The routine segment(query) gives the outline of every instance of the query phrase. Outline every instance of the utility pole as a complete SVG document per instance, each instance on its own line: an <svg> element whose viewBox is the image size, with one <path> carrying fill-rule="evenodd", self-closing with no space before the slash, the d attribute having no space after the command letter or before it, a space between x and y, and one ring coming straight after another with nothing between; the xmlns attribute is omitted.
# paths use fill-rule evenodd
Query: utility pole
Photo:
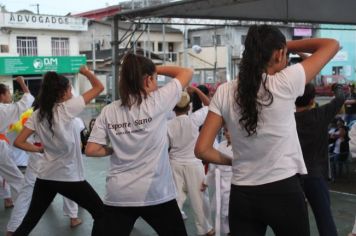
<svg viewBox="0 0 356 236"><path fill-rule="evenodd" d="M93 29L92 36L92 68L95 73L96 67L96 47L94 35L95 31Z"/></svg>
<svg viewBox="0 0 356 236"><path fill-rule="evenodd" d="M37 10L37 14L39 14L39 8L40 4L36 3L38 4L33 4L29 6L36 6Z"/></svg>
<svg viewBox="0 0 356 236"><path fill-rule="evenodd" d="M165 33L165 24L163 18L162 20L162 34L163 40L162 44L163 54L163 65L167 64L166 63L166 49L165 44L166 44L165 40L166 42L165 38L166 34Z"/></svg>

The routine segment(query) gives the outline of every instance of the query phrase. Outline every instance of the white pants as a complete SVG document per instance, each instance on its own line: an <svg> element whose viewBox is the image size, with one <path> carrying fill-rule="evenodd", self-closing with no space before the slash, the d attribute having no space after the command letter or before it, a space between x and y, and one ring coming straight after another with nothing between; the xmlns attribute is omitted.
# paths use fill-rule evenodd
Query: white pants
<svg viewBox="0 0 356 236"><path fill-rule="evenodd" d="M10 147L5 141L1 140L0 140L0 176L2 176L10 186L12 195L12 199L15 201L18 195L23 183L23 179L24 177L20 170L17 167L11 156L11 151Z"/></svg>
<svg viewBox="0 0 356 236"><path fill-rule="evenodd" d="M213 197L211 203L212 209L216 214L215 224L216 236L220 236L220 230L223 236L230 233L228 217L229 211L229 200L230 196L231 184L232 172L221 171L217 167L214 171L214 176L212 176L215 181L208 186L213 186Z"/></svg>
<svg viewBox="0 0 356 236"><path fill-rule="evenodd" d="M23 219L28 210L31 200L35 182L37 177L36 163L42 158L42 154L36 153L31 153L29 156L29 163L26 170L24 184L14 205L7 227L7 231L12 232L16 231ZM63 208L64 214L72 218L76 218L78 213L78 205L74 202L68 199L63 197Z"/></svg>
<svg viewBox="0 0 356 236"><path fill-rule="evenodd" d="M10 187L4 179L0 176L0 197L3 197L1 198L6 199L11 198L11 191Z"/></svg>
<svg viewBox="0 0 356 236"><path fill-rule="evenodd" d="M205 175L204 172L204 166L200 163L192 163L184 164L178 163L171 161L171 166L173 171L173 175L175 183L178 193L177 201L181 212L187 193L190 200L194 215L197 234L202 235L206 234L212 230L210 209L209 205L209 201L208 190L201 192L201 186L204 180Z"/></svg>

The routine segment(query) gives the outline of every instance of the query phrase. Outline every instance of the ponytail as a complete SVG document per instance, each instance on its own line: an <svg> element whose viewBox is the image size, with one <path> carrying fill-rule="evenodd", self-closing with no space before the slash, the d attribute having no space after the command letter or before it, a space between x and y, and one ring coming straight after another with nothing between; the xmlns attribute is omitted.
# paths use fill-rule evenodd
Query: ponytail
<svg viewBox="0 0 356 236"><path fill-rule="evenodd" d="M53 112L53 108L57 102L61 100L65 94L66 91L69 87L69 81L65 76L59 75L55 72L47 72L44 76L37 100L37 104L39 111L39 121L43 121L45 119L48 123L49 127L54 135L53 126Z"/></svg>
<svg viewBox="0 0 356 236"><path fill-rule="evenodd" d="M245 42L245 48L241 62L239 66L238 85L235 91L235 100L241 110L241 118L239 119L239 123L250 136L257 133L258 122L260 113L263 106L270 106L273 102L273 96L266 86L267 72L267 67L272 55L275 50L284 49L286 42L284 35L276 27L265 25L259 26L255 25L250 27ZM262 84L263 88L263 91L259 92Z"/></svg>
<svg viewBox="0 0 356 236"><path fill-rule="evenodd" d="M135 104L139 105L142 103L143 99L147 98L147 93L145 89L144 82L145 76L152 76L156 72L156 68L154 64L151 60L140 55L136 55L129 52L124 58L122 63L120 76L119 87L119 92L121 100L121 105L131 108L131 106Z"/></svg>

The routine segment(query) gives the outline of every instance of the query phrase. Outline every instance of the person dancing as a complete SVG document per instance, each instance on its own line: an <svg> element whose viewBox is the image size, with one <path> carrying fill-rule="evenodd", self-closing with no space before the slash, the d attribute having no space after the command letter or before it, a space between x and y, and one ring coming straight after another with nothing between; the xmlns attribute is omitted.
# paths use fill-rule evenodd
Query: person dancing
<svg viewBox="0 0 356 236"><path fill-rule="evenodd" d="M151 60L142 56L129 53L124 58L122 64L119 85L119 92L121 99L105 106L96 121L88 141L86 152L86 156L101 157L110 155L110 167L106 182L106 194L104 199L108 228L108 235L114 235L129 236L138 217L142 217L160 235L179 236L188 235L176 200L176 191L169 162L167 132L167 120L168 114L174 107L180 99L183 87L187 86L192 77L193 70L179 67L165 66L155 66ZM157 88L157 74L174 78L163 87ZM108 139L111 143L112 148L108 147Z"/></svg>
<svg viewBox="0 0 356 236"><path fill-rule="evenodd" d="M92 235L104 235L104 223L103 204L100 198L96 192L84 178L82 156L80 146L80 136L75 126L74 118L85 109L85 105L89 102L103 91L103 86L93 73L92 74L85 65L80 68L80 73L87 77L93 87L78 97L72 97L71 86L69 80L65 77L54 72L47 72L44 76L38 99L38 108L32 115L25 124L25 126L14 142L15 146L26 151L44 153L44 158L36 180L29 209L22 222L13 235L18 236L28 235L38 222L54 198L58 193L74 201L79 205L89 211L94 220ZM43 146L37 146L27 141L27 138L35 133L39 138Z"/></svg>
<svg viewBox="0 0 356 236"><path fill-rule="evenodd" d="M309 224L305 199L298 175L307 173L299 143L294 115L296 97L303 95L305 84L311 81L326 63L335 55L339 48L338 42L332 39L311 39L291 41L287 42L284 36L277 27L268 25L250 26L246 39L244 51L237 80L220 85L210 104L208 115L199 136L195 149L196 156L208 162L219 164L232 165L233 174L229 207L229 223L231 236L248 236L265 235L266 230L269 225L277 236L287 235L304 236L310 235ZM224 121L231 135L233 154L232 162L227 156L213 148L214 139L222 126ZM312 55L300 63L287 66L287 51L312 53Z"/></svg>

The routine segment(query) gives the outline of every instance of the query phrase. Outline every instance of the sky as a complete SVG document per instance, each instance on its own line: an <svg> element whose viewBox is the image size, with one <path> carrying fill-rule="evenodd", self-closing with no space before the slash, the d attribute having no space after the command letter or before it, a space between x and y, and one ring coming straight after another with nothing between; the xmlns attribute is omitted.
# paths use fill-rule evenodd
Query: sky
<svg viewBox="0 0 356 236"><path fill-rule="evenodd" d="M73 14L106 7L109 6L118 4L124 0L0 0L0 5L5 5L6 9L10 12L14 12L25 9L33 11L35 14L37 11L36 5L39 4L39 10L40 14L57 15L65 15L70 12Z"/></svg>

